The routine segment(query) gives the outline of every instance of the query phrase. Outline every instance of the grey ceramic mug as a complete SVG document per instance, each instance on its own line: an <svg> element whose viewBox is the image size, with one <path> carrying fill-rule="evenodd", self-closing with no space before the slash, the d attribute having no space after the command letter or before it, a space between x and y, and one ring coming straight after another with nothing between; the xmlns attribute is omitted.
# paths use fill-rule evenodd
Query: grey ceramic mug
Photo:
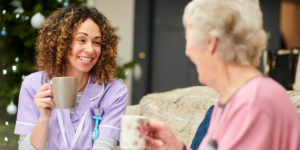
<svg viewBox="0 0 300 150"><path fill-rule="evenodd" d="M53 97L53 98L55 105L57 109L71 109L76 107L77 96L78 86L78 81L77 77L55 77L53 78L52 79Z"/></svg>

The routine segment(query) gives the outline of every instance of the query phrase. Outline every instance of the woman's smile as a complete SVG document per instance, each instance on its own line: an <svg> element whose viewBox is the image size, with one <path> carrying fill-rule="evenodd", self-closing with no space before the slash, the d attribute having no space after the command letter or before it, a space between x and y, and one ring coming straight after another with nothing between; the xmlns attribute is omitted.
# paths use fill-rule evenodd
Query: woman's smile
<svg viewBox="0 0 300 150"><path fill-rule="evenodd" d="M78 56L79 61L84 65L89 65L93 63L91 62L95 59L92 57Z"/></svg>

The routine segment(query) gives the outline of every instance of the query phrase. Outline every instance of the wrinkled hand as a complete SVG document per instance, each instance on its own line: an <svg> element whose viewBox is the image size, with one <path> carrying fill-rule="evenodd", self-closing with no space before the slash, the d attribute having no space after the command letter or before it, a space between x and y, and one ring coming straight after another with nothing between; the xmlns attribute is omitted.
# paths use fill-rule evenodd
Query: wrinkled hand
<svg viewBox="0 0 300 150"><path fill-rule="evenodd" d="M44 119L50 119L53 107L54 109L55 107L55 105L52 99L53 98L53 94L52 87L50 84L46 83L47 84L41 85L43 86L39 89L34 97L34 102L38 109L40 113L40 117Z"/></svg>
<svg viewBox="0 0 300 150"><path fill-rule="evenodd" d="M147 122L148 133L146 137L146 149L149 150L182 150L183 146L183 143L176 137L168 126L164 123L158 120L154 119L149 119Z"/></svg>

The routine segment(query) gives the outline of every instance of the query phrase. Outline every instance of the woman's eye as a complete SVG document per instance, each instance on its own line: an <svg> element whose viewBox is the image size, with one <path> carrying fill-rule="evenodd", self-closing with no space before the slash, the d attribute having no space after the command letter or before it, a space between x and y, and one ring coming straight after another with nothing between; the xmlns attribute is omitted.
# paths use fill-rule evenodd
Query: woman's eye
<svg viewBox="0 0 300 150"><path fill-rule="evenodd" d="M101 42L95 42L95 44L100 45L101 45Z"/></svg>
<svg viewBox="0 0 300 150"><path fill-rule="evenodd" d="M77 40L79 41L82 42L86 42L82 39Z"/></svg>

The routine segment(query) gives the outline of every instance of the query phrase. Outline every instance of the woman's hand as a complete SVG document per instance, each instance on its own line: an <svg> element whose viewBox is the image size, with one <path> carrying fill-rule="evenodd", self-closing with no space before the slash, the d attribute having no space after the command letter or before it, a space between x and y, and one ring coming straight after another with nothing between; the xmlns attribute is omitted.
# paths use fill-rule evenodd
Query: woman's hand
<svg viewBox="0 0 300 150"><path fill-rule="evenodd" d="M146 137L146 149L149 150L182 150L184 145L183 144L173 133L169 127L164 123L158 120L154 119L149 119L147 122L148 134Z"/></svg>
<svg viewBox="0 0 300 150"><path fill-rule="evenodd" d="M49 120L51 116L52 110L54 107L55 109L55 105L52 99L53 95L52 86L50 84L46 83L47 84L41 85L43 86L39 89L34 97L34 102L38 109L40 113L40 118Z"/></svg>

